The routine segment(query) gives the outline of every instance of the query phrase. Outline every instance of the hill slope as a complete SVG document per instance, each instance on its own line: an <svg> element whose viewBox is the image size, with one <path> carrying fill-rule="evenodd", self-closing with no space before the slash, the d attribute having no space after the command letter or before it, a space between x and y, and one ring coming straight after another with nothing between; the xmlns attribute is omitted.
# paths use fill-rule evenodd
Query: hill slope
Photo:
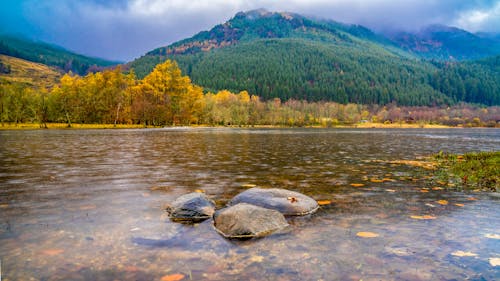
<svg viewBox="0 0 500 281"><path fill-rule="evenodd" d="M439 25L431 25L417 32L403 32L387 35L391 40L400 47L421 57L430 59L449 60L461 60L480 59L485 57L499 55L500 53L500 39L498 35L486 34L474 34L457 28Z"/></svg>
<svg viewBox="0 0 500 281"><path fill-rule="evenodd" d="M278 97L282 99L304 99L312 101L324 100L346 102L386 104L392 102L407 105L425 105L448 104L460 101L471 101L489 104L496 104L491 96L498 95L493 90L484 94L481 98L469 95L455 95L450 88L443 87L437 82L444 73L445 64L426 62L414 55L403 50L387 39L376 34L361 26L311 19L291 13L271 13L262 9L238 14L228 22L166 47L156 49L129 64L140 78L146 75L156 64L168 59L175 59L183 71L191 77L193 81L211 91L226 89L234 91L247 90L266 99ZM493 89L500 85L500 80L493 75ZM468 79L468 76L461 76L455 79ZM479 85L485 82L480 78Z"/></svg>
<svg viewBox="0 0 500 281"><path fill-rule="evenodd" d="M62 76L61 74L53 68L47 66L39 63L35 63L21 59L3 55L0 55L0 84L16 84L33 88L49 88L55 85L59 81Z"/></svg>
<svg viewBox="0 0 500 281"><path fill-rule="evenodd" d="M40 42L36 42L23 38L6 35L0 35L0 54L6 55L59 68L65 72L71 71L82 75L87 73L90 70L97 70L101 68L118 64L118 62L114 62L101 59L88 57L71 52L60 47Z"/></svg>

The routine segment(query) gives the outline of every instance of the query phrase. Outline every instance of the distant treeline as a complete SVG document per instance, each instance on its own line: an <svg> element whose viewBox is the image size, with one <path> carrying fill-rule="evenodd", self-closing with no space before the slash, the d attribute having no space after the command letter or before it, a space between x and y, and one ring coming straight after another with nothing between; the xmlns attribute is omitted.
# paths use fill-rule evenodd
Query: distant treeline
<svg viewBox="0 0 500 281"><path fill-rule="evenodd" d="M432 123L451 125L482 126L496 126L500 116L500 107L484 107L462 104L449 107L419 107L399 106L394 103L384 106L329 102L311 102L293 99L283 102L278 98L263 101L259 96L249 94L246 90L236 93L224 90L213 93L204 93L202 88L193 84L188 76L183 76L176 63L169 60L156 66L154 70L142 79L137 79L133 71L125 75L120 68L80 76L69 74L64 75L58 85L51 89L35 89L19 83L0 83L0 122L5 123L37 122L43 124L50 122L67 123L70 127L72 123L95 124L142 124L148 126L194 125L257 125L302 126L320 125L324 127L361 122L387 122Z"/></svg>
<svg viewBox="0 0 500 281"><path fill-rule="evenodd" d="M130 63L140 77L144 77L157 64L168 58L177 61L182 70L197 84L213 91L225 89L235 92L246 90L255 94L267 101L277 97L282 100L297 99L311 102L330 101L341 103L384 104L394 102L400 105L415 106L439 106L456 104L461 102L483 104L488 106L500 105L500 56L473 62L431 62L400 57L370 45L365 48L357 48L341 45L329 45L303 39L286 39L259 40L242 43L213 51L190 54L155 55L151 54Z"/></svg>

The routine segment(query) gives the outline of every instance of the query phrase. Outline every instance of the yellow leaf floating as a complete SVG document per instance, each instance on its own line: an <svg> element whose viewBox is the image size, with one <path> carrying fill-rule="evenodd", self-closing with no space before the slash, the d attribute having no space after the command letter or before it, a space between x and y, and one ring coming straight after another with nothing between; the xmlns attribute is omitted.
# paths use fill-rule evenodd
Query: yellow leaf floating
<svg viewBox="0 0 500 281"><path fill-rule="evenodd" d="M254 184L243 184L242 187L247 188L252 188L258 186Z"/></svg>
<svg viewBox="0 0 500 281"><path fill-rule="evenodd" d="M489 261L490 265L493 266L500 266L500 258L490 258Z"/></svg>
<svg viewBox="0 0 500 281"><path fill-rule="evenodd" d="M43 251L42 252L43 255L52 256L58 255L63 253L65 251L61 249L47 249Z"/></svg>
<svg viewBox="0 0 500 281"><path fill-rule="evenodd" d="M361 187L365 186L365 184L359 183L351 183L350 185L353 187Z"/></svg>
<svg viewBox="0 0 500 281"><path fill-rule="evenodd" d="M430 191L426 189L421 189L420 192L423 193L427 193Z"/></svg>
<svg viewBox="0 0 500 281"><path fill-rule="evenodd" d="M177 273L179 274L175 274L167 275L164 276L159 280L164 281L179 281L183 279L184 279L185 276L182 274L181 274Z"/></svg>
<svg viewBox="0 0 500 281"><path fill-rule="evenodd" d="M448 205L448 201L446 200L439 200L435 202L439 203L437 204L444 205Z"/></svg>
<svg viewBox="0 0 500 281"><path fill-rule="evenodd" d="M451 254L451 255L459 257L477 257L477 254L470 252L460 251L456 251L452 253Z"/></svg>
<svg viewBox="0 0 500 281"><path fill-rule="evenodd" d="M372 232L359 232L356 234L358 237L367 238L374 238L379 236L379 234Z"/></svg>
<svg viewBox="0 0 500 281"><path fill-rule="evenodd" d="M327 205L331 204L331 201L329 200L319 200L317 201L318 205Z"/></svg>
<svg viewBox="0 0 500 281"><path fill-rule="evenodd" d="M413 218L411 219L424 220L432 220L437 218L435 216L427 215L419 216L421 215L413 215L409 217Z"/></svg>
<svg viewBox="0 0 500 281"><path fill-rule="evenodd" d="M465 205L460 203L456 203L453 205L460 207L464 207Z"/></svg>
<svg viewBox="0 0 500 281"><path fill-rule="evenodd" d="M393 189L385 189L385 191L393 193L397 191Z"/></svg>
<svg viewBox="0 0 500 281"><path fill-rule="evenodd" d="M255 262L259 263L263 262L264 258L265 257L261 256L255 255L257 256L253 256L249 259L253 262Z"/></svg>
<svg viewBox="0 0 500 281"><path fill-rule="evenodd" d="M385 182L383 180L375 178L370 179L371 182L376 183L380 183Z"/></svg>
<svg viewBox="0 0 500 281"><path fill-rule="evenodd" d="M205 191L201 189L196 189L195 192L198 193L205 193Z"/></svg>
<svg viewBox="0 0 500 281"><path fill-rule="evenodd" d="M500 235L498 234L486 234L485 237L491 239L500 239Z"/></svg>

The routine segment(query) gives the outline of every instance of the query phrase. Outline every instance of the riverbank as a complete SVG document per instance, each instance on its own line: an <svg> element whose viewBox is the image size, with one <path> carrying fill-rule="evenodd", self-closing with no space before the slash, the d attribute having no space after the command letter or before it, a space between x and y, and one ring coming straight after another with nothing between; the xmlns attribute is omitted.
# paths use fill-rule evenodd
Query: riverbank
<svg viewBox="0 0 500 281"><path fill-rule="evenodd" d="M46 129L131 129L154 128L163 128L156 126L145 126L141 124L77 124L79 123L72 124L70 128L67 123L47 123L46 126L36 123L4 123L0 125L0 130L23 130ZM327 127L318 125L316 126L305 126L308 128L350 128L383 129L435 129L458 128L464 128L460 126L451 126L436 124L396 123L380 123L364 122L366 123L344 124ZM275 125L264 125L222 126L200 125L192 125L188 127L200 128L201 127L218 127L251 128L292 128L294 127ZM481 129L486 127L477 127Z"/></svg>

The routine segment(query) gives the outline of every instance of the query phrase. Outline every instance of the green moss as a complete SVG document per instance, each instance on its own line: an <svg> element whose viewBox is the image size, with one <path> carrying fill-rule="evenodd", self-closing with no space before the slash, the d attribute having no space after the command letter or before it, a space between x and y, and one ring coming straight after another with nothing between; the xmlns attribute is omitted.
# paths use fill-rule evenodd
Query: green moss
<svg viewBox="0 0 500 281"><path fill-rule="evenodd" d="M500 191L500 151L496 151L494 152L477 152L460 155L440 153L434 156L438 168L435 176L436 180L449 182L451 186L456 186L461 189L492 191Z"/></svg>

